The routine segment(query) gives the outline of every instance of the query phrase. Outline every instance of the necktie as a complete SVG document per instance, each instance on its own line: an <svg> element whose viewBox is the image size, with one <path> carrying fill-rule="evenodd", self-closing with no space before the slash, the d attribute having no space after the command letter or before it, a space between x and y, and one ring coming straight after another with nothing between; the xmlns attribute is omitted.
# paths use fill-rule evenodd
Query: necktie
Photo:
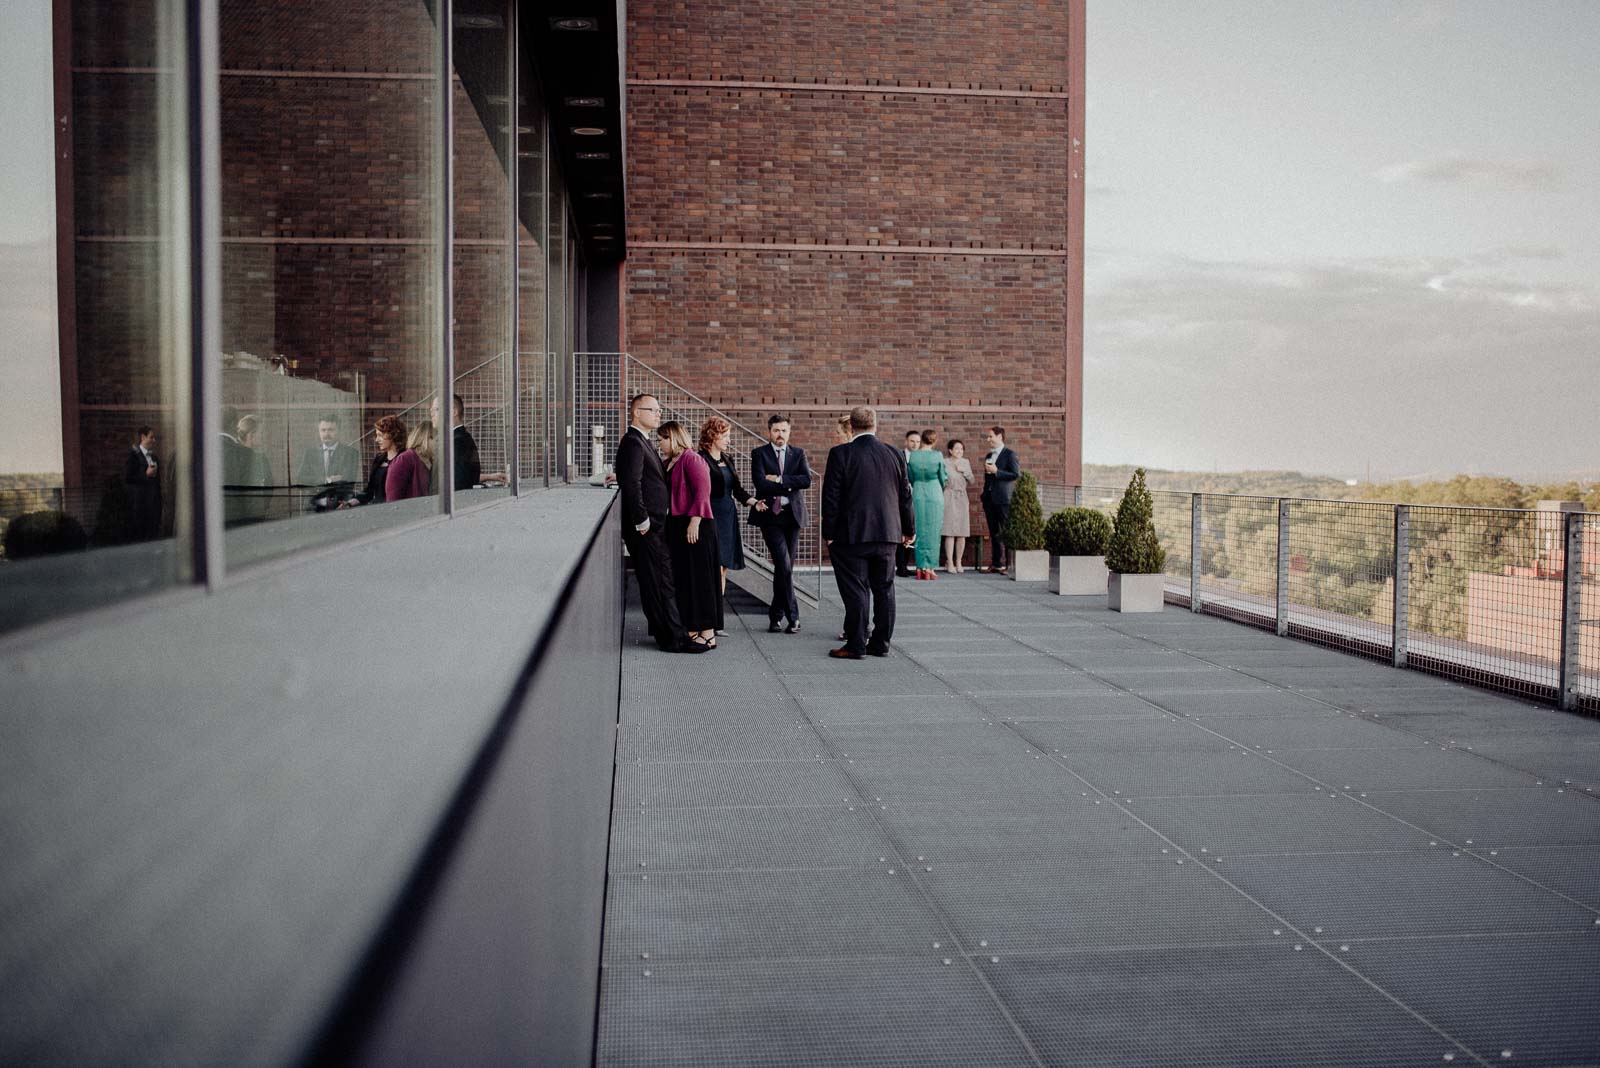
<svg viewBox="0 0 1600 1068"><path fill-rule="evenodd" d="M331 459L332 447L324 446L323 450L324 470L325 477L331 473Z"/></svg>
<svg viewBox="0 0 1600 1068"><path fill-rule="evenodd" d="M781 479L785 460L785 449L780 447L776 449L777 459L778 474ZM772 512L775 514L781 513L786 502L786 498L782 496L778 496L773 499L772 506Z"/></svg>

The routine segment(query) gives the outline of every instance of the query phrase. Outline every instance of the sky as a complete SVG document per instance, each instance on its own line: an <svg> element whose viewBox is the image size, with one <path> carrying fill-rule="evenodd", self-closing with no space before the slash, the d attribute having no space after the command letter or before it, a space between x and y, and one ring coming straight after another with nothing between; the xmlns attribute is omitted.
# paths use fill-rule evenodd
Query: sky
<svg viewBox="0 0 1600 1068"><path fill-rule="evenodd" d="M1374 480L1470 473L1532 478L1600 477L1600 122L1599 3L1592 0L1482 0L1343 3L1162 0L1089 0L1087 25L1084 436L1086 461L1196 470L1288 469Z"/></svg>

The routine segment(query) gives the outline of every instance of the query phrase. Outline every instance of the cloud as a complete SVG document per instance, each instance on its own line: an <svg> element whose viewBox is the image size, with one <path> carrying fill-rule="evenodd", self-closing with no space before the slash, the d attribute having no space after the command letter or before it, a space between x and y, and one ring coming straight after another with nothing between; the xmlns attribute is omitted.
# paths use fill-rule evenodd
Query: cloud
<svg viewBox="0 0 1600 1068"><path fill-rule="evenodd" d="M1590 285L1532 284L1514 275L1505 249L1471 256L1388 260L1267 262L1161 259L1134 266L1124 258L1115 276L1090 277L1085 310L1085 430L1088 455L1143 461L1161 466L1288 467L1339 474L1360 471L1369 459L1404 469L1538 471L1596 465L1592 437L1580 431L1600 406L1600 380L1591 369L1600 347L1600 291Z"/></svg>
<svg viewBox="0 0 1600 1068"><path fill-rule="evenodd" d="M1438 184L1477 185L1503 189L1549 189L1558 187L1561 179L1561 170L1554 161L1528 158L1516 159L1476 158L1457 154L1434 159L1409 161L1386 165L1374 174L1383 183L1426 182Z"/></svg>

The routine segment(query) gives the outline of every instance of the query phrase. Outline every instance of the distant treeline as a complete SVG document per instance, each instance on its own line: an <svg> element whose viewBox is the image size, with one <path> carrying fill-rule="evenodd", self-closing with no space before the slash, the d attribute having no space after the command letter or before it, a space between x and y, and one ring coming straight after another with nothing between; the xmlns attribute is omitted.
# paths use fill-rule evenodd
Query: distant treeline
<svg viewBox="0 0 1600 1068"><path fill-rule="evenodd" d="M1152 489L1207 493L1347 500L1362 500L1475 507L1532 508L1541 500L1580 500L1590 512L1600 512L1600 482L1585 487L1577 482L1553 483L1521 483L1507 478L1460 475L1445 481L1376 483L1351 486L1339 479L1287 471L1199 472L1147 469L1147 481ZM1087 485L1120 488L1126 485L1135 468L1130 465L1084 465L1084 479Z"/></svg>

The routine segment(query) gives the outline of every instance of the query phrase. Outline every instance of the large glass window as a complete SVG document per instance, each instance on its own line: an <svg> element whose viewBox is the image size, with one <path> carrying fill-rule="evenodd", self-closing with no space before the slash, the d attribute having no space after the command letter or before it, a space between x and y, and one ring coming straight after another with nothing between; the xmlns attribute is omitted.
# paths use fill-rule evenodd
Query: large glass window
<svg viewBox="0 0 1600 1068"><path fill-rule="evenodd" d="M181 17L170 0L7 0L0 11L0 197L0 480L0 629L171 583L183 575L175 540L187 530L188 502L181 490L188 461L186 434L187 306L182 301L185 173Z"/></svg>
<svg viewBox="0 0 1600 1068"><path fill-rule="evenodd" d="M440 392L443 244L440 229L439 36L428 7L419 1L349 0L336 4L286 4L273 0L223 0L220 8L222 208L221 474L230 566L438 510L440 433L429 411Z"/></svg>
<svg viewBox="0 0 1600 1068"><path fill-rule="evenodd" d="M454 482L460 505L503 493L509 479L510 407L515 393L512 384L512 249L510 234L512 195L509 176L517 135L510 93L505 2L480 2L456 12L454 34L453 208L454 212L454 414L450 417L455 440Z"/></svg>
<svg viewBox="0 0 1600 1068"><path fill-rule="evenodd" d="M527 484L544 483L550 475L550 447L549 376L551 368L546 341L547 255L545 251L550 176L545 113L534 72L524 59L519 61L519 185L517 235L518 249L519 322L517 327L520 362L518 389L521 435L518 452L522 480Z"/></svg>

